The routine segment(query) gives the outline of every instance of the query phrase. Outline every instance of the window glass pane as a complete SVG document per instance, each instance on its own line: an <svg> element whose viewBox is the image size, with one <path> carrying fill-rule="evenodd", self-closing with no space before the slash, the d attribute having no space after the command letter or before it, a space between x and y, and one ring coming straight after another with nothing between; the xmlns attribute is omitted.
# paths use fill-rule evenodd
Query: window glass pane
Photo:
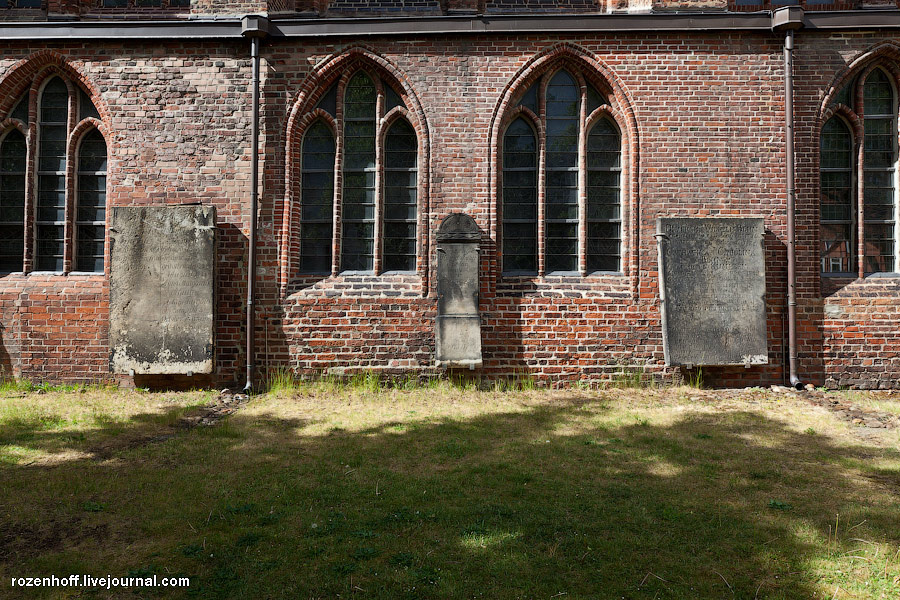
<svg viewBox="0 0 900 600"><path fill-rule="evenodd" d="M895 235L894 223L896 207L896 191L894 183L897 158L897 107L893 87L886 73L877 68L868 77L863 87L864 105L864 150L863 245L865 251L864 268L866 272L886 271L891 272L896 270L894 251Z"/></svg>
<svg viewBox="0 0 900 600"><path fill-rule="evenodd" d="M517 105L526 107L536 114L538 112L537 101L537 86L535 83L527 90L520 100Z"/></svg>
<svg viewBox="0 0 900 600"><path fill-rule="evenodd" d="M331 129L321 120L317 120L309 128L304 136L302 149L301 200L300 255L300 273L330 273L332 268L334 180L335 142Z"/></svg>
<svg viewBox="0 0 900 600"><path fill-rule="evenodd" d="M332 116L336 116L336 114L337 83L330 88L320 100L317 106Z"/></svg>
<svg viewBox="0 0 900 600"><path fill-rule="evenodd" d="M342 251L342 269L353 271L371 271L374 267L374 222L366 222L350 221L344 220L343 224Z"/></svg>
<svg viewBox="0 0 900 600"><path fill-rule="evenodd" d="M597 91L591 84L587 84L587 113L590 114L596 109L608 103L608 102L604 95Z"/></svg>
<svg viewBox="0 0 900 600"><path fill-rule="evenodd" d="M895 268L894 263L894 224L874 224L866 223L864 227L865 251L865 272L893 272Z"/></svg>
<svg viewBox="0 0 900 600"><path fill-rule="evenodd" d="M548 272L577 270L577 227L569 221L577 222L578 216L578 147L581 92L573 77L565 71L559 71L551 80L547 88L546 109L546 192L547 206L545 214L546 222L546 268Z"/></svg>
<svg viewBox="0 0 900 600"><path fill-rule="evenodd" d="M821 259L823 272L852 272L855 268L853 261L852 233L850 224L823 224L820 229L820 236L822 248L822 254Z"/></svg>
<svg viewBox="0 0 900 600"><path fill-rule="evenodd" d="M609 119L604 118L598 121L590 130L587 141L587 240L586 259L588 272L605 271L617 272L620 268L620 246L621 192L620 188L621 138L617 128Z"/></svg>
<svg viewBox="0 0 900 600"><path fill-rule="evenodd" d="M103 137L98 131L94 129L83 138L79 147L78 153L79 159L78 167L79 171L98 172L105 172L107 167L106 145Z"/></svg>
<svg viewBox="0 0 900 600"><path fill-rule="evenodd" d="M843 104L853 109L854 99L851 93L851 89L855 87L853 84L855 82L850 82L842 88L834 98L834 104Z"/></svg>
<svg viewBox="0 0 900 600"><path fill-rule="evenodd" d="M0 272L22 271L24 255L24 229L26 143L24 136L16 129L9 132L0 144Z"/></svg>
<svg viewBox="0 0 900 600"><path fill-rule="evenodd" d="M896 110L893 99L893 88L885 72L880 69L874 69L868 77L863 88L864 105L863 110L866 117L879 115L883 116L887 115L889 116L894 114Z"/></svg>
<svg viewBox="0 0 900 600"><path fill-rule="evenodd" d="M17 119L25 123L29 123L28 97L27 93L18 103L10 114L11 118Z"/></svg>
<svg viewBox="0 0 900 600"><path fill-rule="evenodd" d="M78 92L79 102L79 120L81 120L90 117L100 119L99 113L88 95L84 91L79 88Z"/></svg>
<svg viewBox="0 0 900 600"><path fill-rule="evenodd" d="M45 86L41 96L40 111L40 118L43 123L60 123L65 124L67 120L68 110L68 89L65 83L59 78L55 77Z"/></svg>
<svg viewBox="0 0 900 600"><path fill-rule="evenodd" d="M350 79L345 90L344 105L344 117L348 119L353 119L360 118L368 120L374 120L375 116L377 95L375 86L372 80L363 72L359 72Z"/></svg>
<svg viewBox="0 0 900 600"><path fill-rule="evenodd" d="M893 126L894 120L890 118L875 118L865 117L864 153L864 167L869 168L891 168L895 162L894 153L894 147L896 140L896 133Z"/></svg>
<svg viewBox="0 0 900 600"><path fill-rule="evenodd" d="M503 237L502 247L504 272L537 272L537 146L535 132L521 116L508 127L503 140L503 187L502 191Z"/></svg>
<svg viewBox="0 0 900 600"><path fill-rule="evenodd" d="M22 225L10 225L0 224L0 272L9 272L22 271L23 267L24 237L24 231Z"/></svg>
<svg viewBox="0 0 900 600"><path fill-rule="evenodd" d="M848 169L852 166L851 162L852 140L849 129L840 118L832 118L823 126L821 144L821 168L833 168Z"/></svg>
<svg viewBox="0 0 900 600"><path fill-rule="evenodd" d="M852 180L852 137L849 129L842 119L836 117L831 119L823 126L820 144L821 161L820 182L821 186L820 209L820 220L821 266L822 272L852 272L856 268L854 247L853 222L853 208L851 184Z"/></svg>
<svg viewBox="0 0 900 600"><path fill-rule="evenodd" d="M35 269L41 271L63 271L63 236L64 234L62 225L46 225L38 223L36 227L36 239L37 237Z"/></svg>
<svg viewBox="0 0 900 600"><path fill-rule="evenodd" d="M26 160L27 150L26 141L22 133L17 130L11 130L9 134L4 138L0 150L0 168L5 173L24 173L26 169Z"/></svg>
<svg viewBox="0 0 900 600"><path fill-rule="evenodd" d="M547 261L546 268L547 272L560 271L575 271L579 268L576 261L577 251L577 223L563 223L555 222L548 216L547 233Z"/></svg>
<svg viewBox="0 0 900 600"><path fill-rule="evenodd" d="M533 273L537 271L537 223L512 223L504 222L503 229L503 272L520 272Z"/></svg>
<svg viewBox="0 0 900 600"><path fill-rule="evenodd" d="M97 129L93 129L82 138L78 152L78 165L75 240L75 266L75 271L102 272L104 267L105 218L106 190L106 146L104 138Z"/></svg>
<svg viewBox="0 0 900 600"><path fill-rule="evenodd" d="M89 225L79 224L76 228L76 237L77 243L75 261L75 271L99 272L103 272L104 258L104 244L105 226L101 225Z"/></svg>
<svg viewBox="0 0 900 600"><path fill-rule="evenodd" d="M64 82L59 78L53 78L45 86L40 97L39 118L38 170L36 208L36 226L35 269L40 270L63 271L63 259L64 229L62 223L65 219L65 176L61 174L66 165L66 145L68 102L68 90Z"/></svg>
<svg viewBox="0 0 900 600"><path fill-rule="evenodd" d="M301 263L300 272L305 273L330 273L332 266L332 223L301 223Z"/></svg>
<svg viewBox="0 0 900 600"><path fill-rule="evenodd" d="M385 110L386 112L398 106L405 106L401 97L391 86L384 84L385 96Z"/></svg>
<svg viewBox="0 0 900 600"><path fill-rule="evenodd" d="M384 235L383 266L384 270L411 271L415 269L416 247L416 214L417 192L416 172L417 164L417 138L414 130L408 122L402 119L395 122L388 131L385 138Z"/></svg>
<svg viewBox="0 0 900 600"><path fill-rule="evenodd" d="M65 219L65 187L66 147L68 108L68 88L60 78L54 77L46 85L41 93L39 105L38 167L37 180L35 269L40 270L63 271L63 223Z"/></svg>
<svg viewBox="0 0 900 600"><path fill-rule="evenodd" d="M565 71L559 71L552 79L547 87L546 110L547 118L577 118L579 113L580 92L574 78Z"/></svg>
<svg viewBox="0 0 900 600"><path fill-rule="evenodd" d="M377 96L374 82L363 72L358 72L349 81L344 93L344 155L342 205L341 270L370 270L374 268L375 179L374 175L375 159L376 104Z"/></svg>

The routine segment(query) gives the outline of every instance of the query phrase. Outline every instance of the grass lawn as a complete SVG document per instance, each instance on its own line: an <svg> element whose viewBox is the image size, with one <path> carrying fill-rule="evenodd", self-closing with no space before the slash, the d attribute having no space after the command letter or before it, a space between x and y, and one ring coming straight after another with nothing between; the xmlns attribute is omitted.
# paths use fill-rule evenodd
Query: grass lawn
<svg viewBox="0 0 900 600"><path fill-rule="evenodd" d="M500 598L591 599L718 598L900 598L900 436L897 429L862 430L795 395L759 390L715 391L687 388L586 391L480 391L441 384L427 389L338 388L322 384L260 396L213 427L182 428L178 420L217 398L215 392L151 393L94 389L40 393L8 387L0 390L0 597L73 598ZM10 577L82 574L125 575L191 576L189 589L13 589ZM897 413L900 397L855 392L851 402Z"/></svg>

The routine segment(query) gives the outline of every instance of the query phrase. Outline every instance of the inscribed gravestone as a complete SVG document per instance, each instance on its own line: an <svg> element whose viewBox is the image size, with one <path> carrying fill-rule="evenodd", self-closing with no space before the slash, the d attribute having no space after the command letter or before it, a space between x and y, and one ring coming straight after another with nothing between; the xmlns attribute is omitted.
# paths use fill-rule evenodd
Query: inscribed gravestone
<svg viewBox="0 0 900 600"><path fill-rule="evenodd" d="M110 232L110 368L114 373L167 374L212 373L214 364L215 259L215 208L208 206L159 206L155 207L116 207L112 209Z"/></svg>
<svg viewBox="0 0 900 600"><path fill-rule="evenodd" d="M660 266L660 292L665 359L667 365L759 365L768 363L766 331L765 278L763 247L764 223L763 218L660 218L656 224Z"/></svg>
<svg viewBox="0 0 900 600"><path fill-rule="evenodd" d="M446 217L440 226L437 236L438 247L437 276L438 307L436 321L436 339L435 358L438 366L467 366L473 368L482 363L479 306L479 243L481 235L476 223L470 216L460 213L454 213Z"/></svg>

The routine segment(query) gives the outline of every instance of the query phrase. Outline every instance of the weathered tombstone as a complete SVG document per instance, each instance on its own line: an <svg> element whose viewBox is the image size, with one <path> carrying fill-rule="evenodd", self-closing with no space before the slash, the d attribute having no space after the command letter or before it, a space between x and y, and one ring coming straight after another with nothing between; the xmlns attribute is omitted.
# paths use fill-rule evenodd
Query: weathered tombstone
<svg viewBox="0 0 900 600"><path fill-rule="evenodd" d="M438 303L436 322L436 366L459 367L464 366L472 369L482 364L479 306L479 244L481 235L476 223L470 216L460 213L449 214L442 222L437 233L437 281Z"/></svg>
<svg viewBox="0 0 900 600"><path fill-rule="evenodd" d="M132 374L179 374L212 373L214 365L214 340L216 237L216 214L214 206L113 207L111 215L110 236L110 364L112 372Z"/></svg>
<svg viewBox="0 0 900 600"><path fill-rule="evenodd" d="M764 222L763 218L659 218L657 225L657 235L660 269L660 296L665 359L667 365L759 365L768 363L766 331L765 276L763 248Z"/></svg>

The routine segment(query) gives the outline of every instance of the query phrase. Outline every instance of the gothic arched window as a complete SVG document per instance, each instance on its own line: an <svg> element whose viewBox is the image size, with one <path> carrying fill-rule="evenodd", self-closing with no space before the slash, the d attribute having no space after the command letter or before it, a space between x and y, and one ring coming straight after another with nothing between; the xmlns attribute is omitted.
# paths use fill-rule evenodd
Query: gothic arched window
<svg viewBox="0 0 900 600"><path fill-rule="evenodd" d="M302 138L300 196L300 274L325 274L352 271L374 273L415 271L417 258L418 184L419 141L403 99L388 82L363 70L346 74L321 97Z"/></svg>
<svg viewBox="0 0 900 600"><path fill-rule="evenodd" d="M99 113L86 93L61 75L51 74L39 85L35 85L9 111L8 118L13 124L0 139L0 271L103 272L106 226L106 142L99 129ZM23 132L28 130L30 114L36 115L35 136L29 139ZM25 206L32 191L32 206Z"/></svg>
<svg viewBox="0 0 900 600"><path fill-rule="evenodd" d="M896 182L898 165L898 97L894 78L881 68L877 66L850 83L836 96L835 114L823 126L820 139L820 252L822 272L848 275L898 272L898 207ZM858 172L856 147L862 150L862 173ZM846 119L862 124L859 133L853 132Z"/></svg>
<svg viewBox="0 0 900 600"><path fill-rule="evenodd" d="M521 94L515 106L516 115L506 128L502 143L502 190L501 195L503 272L510 275L615 273L621 270L622 211L621 206L621 137L606 98L593 84L564 69L545 75Z"/></svg>

